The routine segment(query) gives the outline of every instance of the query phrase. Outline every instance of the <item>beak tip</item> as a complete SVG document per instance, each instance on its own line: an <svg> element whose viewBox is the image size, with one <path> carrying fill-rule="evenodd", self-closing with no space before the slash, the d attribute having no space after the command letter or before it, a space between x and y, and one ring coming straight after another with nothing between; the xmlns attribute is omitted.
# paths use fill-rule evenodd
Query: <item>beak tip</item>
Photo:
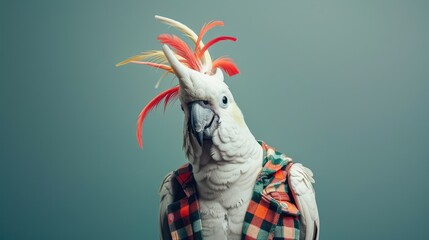
<svg viewBox="0 0 429 240"><path fill-rule="evenodd" d="M197 138L198 142L201 147L203 146L203 132L199 132L198 134L197 132Z"/></svg>

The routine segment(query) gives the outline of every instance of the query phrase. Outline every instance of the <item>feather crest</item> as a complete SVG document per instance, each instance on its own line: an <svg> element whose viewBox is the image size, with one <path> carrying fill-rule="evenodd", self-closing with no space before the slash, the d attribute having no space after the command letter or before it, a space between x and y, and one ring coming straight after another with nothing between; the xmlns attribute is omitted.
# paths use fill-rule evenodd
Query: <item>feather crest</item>
<svg viewBox="0 0 429 240"><path fill-rule="evenodd" d="M156 15L155 14L155 19L163 23L173 27L180 31L181 32L195 43L197 42L198 36L195 32L185 25L177 21L164 17ZM209 52L205 52L203 56L203 61L206 65L211 66L212 62ZM202 41L199 44L201 48L205 46L204 45Z"/></svg>
<svg viewBox="0 0 429 240"><path fill-rule="evenodd" d="M168 63L168 62L163 51L159 50L151 50L153 51L144 52L138 55L133 56L125 60L120 62L115 65L117 67L127 64L134 61L149 61L163 64Z"/></svg>
<svg viewBox="0 0 429 240"><path fill-rule="evenodd" d="M169 72L164 72L157 82L155 86L155 88L158 88L162 80L167 76Z"/></svg>
<svg viewBox="0 0 429 240"><path fill-rule="evenodd" d="M173 27L180 31L181 32L191 40L195 43L196 42L198 37L196 33L188 27L185 25L179 22L172 19L156 15L155 14L155 19L163 23Z"/></svg>
<svg viewBox="0 0 429 240"><path fill-rule="evenodd" d="M192 51L189 47L183 40L178 37L174 35L164 34L158 35L158 39L161 43L166 44L173 48L173 49L177 55L181 56L184 60L182 62L188 66L190 68L199 71L200 69L200 64L195 57Z"/></svg>
<svg viewBox="0 0 429 240"><path fill-rule="evenodd" d="M177 97L177 96L179 89L179 85L176 86L169 89L168 89L154 97L142 110L138 116L137 125L136 138L137 136L138 143L141 148L143 147L142 138L142 126L145 119L148 113L155 108L160 104L163 99L164 101L164 106L166 106L171 99Z"/></svg>
<svg viewBox="0 0 429 240"><path fill-rule="evenodd" d="M159 68L174 74L174 72L171 66L166 66L168 65L161 64L150 62L134 61L130 61L130 63L145 65L157 68Z"/></svg>
<svg viewBox="0 0 429 240"><path fill-rule="evenodd" d="M238 74L239 72L238 68L231 58L224 57L220 57L214 61L213 60L212 71L217 68L219 68L221 69L229 75L227 76L232 76Z"/></svg>
<svg viewBox="0 0 429 240"><path fill-rule="evenodd" d="M201 50L196 53L198 59L202 58L201 57L206 51L209 48L213 45L221 41L227 40L234 41L235 43L236 39L235 37L225 36L221 36L216 38L215 38L209 41Z"/></svg>
<svg viewBox="0 0 429 240"><path fill-rule="evenodd" d="M204 35L205 35L207 31L214 27L219 26L224 26L224 23L221 21L212 21L206 24L202 27L198 36L198 38L195 44L195 53L196 53L201 50L202 47L204 47L203 45L201 48L200 44ZM200 57L199 59L201 59Z"/></svg>

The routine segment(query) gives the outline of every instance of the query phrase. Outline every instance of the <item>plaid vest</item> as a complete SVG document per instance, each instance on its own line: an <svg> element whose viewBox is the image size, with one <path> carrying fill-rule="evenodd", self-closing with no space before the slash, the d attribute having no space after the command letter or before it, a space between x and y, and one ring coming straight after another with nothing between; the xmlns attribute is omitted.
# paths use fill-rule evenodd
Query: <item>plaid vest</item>
<svg viewBox="0 0 429 240"><path fill-rule="evenodd" d="M299 239L299 211L294 203L292 195L289 188L287 178L289 169L292 164L292 159L281 153L275 151L275 149L267 145L263 142L259 142L263 150L263 167L256 181L253 191L252 198L248 206L243 223L242 235L242 239L250 240L263 239ZM168 221L172 239L193 239L198 240L202 239L202 226L195 180L194 181L192 170L192 165L188 163L184 165L174 172L175 178L181 187L174 195L175 201L168 206Z"/></svg>

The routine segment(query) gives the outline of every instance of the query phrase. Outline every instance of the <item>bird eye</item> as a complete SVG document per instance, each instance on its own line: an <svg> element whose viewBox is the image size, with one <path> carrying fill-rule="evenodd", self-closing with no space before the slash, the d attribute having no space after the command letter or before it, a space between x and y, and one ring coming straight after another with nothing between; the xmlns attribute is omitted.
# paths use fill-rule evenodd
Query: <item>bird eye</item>
<svg viewBox="0 0 429 240"><path fill-rule="evenodd" d="M224 94L221 99L220 105L223 109L224 108L228 107L228 99Z"/></svg>

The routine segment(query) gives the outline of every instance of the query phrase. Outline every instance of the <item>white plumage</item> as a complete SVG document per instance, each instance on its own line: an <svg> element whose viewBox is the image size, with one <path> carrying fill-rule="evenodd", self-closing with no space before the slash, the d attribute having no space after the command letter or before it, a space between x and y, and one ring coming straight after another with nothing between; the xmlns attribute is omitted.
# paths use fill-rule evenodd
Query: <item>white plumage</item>
<svg viewBox="0 0 429 240"><path fill-rule="evenodd" d="M301 213L301 224L300 228L301 232L301 239L310 240L319 238L319 234L320 224L317 206L315 196L315 192L312 185L315 182L313 178L313 174L311 170L305 167L299 163L294 163L290 169L289 174L289 184L292 190L293 195L296 202Z"/></svg>

